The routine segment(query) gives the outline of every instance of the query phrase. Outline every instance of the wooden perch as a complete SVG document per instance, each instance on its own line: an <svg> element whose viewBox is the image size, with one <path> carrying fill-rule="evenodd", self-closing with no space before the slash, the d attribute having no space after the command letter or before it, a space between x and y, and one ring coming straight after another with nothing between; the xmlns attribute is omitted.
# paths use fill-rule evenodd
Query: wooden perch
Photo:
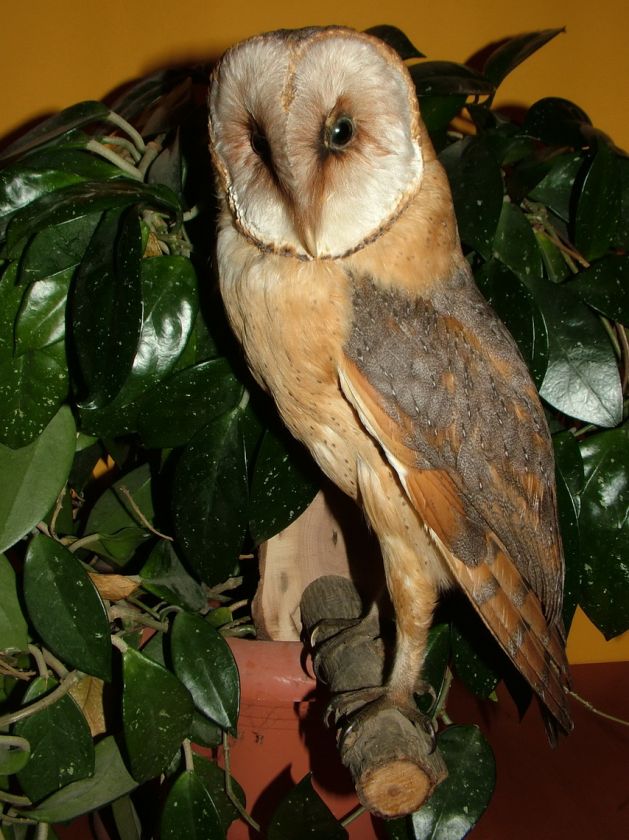
<svg viewBox="0 0 629 840"><path fill-rule="evenodd" d="M438 750L433 750L432 733L410 722L398 709L386 707L371 714L357 717L350 727L337 736L341 759L351 772L360 802L370 811L387 818L399 817L416 811L447 775L445 764ZM331 694L382 685L385 665L385 648L379 633L379 618L374 610L359 624L355 622L363 613L361 600L351 581L345 578L331 575L320 578L309 585L302 595L301 612L304 629L313 642L317 675L330 687ZM346 632L347 641L329 642L331 638L353 625L352 631Z"/></svg>

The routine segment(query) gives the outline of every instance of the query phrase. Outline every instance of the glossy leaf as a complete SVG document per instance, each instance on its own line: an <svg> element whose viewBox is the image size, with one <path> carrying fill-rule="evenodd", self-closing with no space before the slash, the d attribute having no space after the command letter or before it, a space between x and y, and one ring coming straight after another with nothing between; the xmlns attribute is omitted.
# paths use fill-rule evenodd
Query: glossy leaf
<svg viewBox="0 0 629 840"><path fill-rule="evenodd" d="M434 96L425 95L419 98L420 111L422 119L434 143L440 137L440 133L444 132L454 118L459 114L465 103L466 95Z"/></svg>
<svg viewBox="0 0 629 840"><path fill-rule="evenodd" d="M629 326L629 256L608 255L595 262L587 269L581 271L569 284L569 289L577 295L583 301L609 318Z"/></svg>
<svg viewBox="0 0 629 840"><path fill-rule="evenodd" d="M491 748L477 727L471 726L451 726L438 736L437 743L448 768L448 776L437 788L430 798L412 817L412 822L415 840L460 840L469 833L489 804L495 784L495 762Z"/></svg>
<svg viewBox="0 0 629 840"><path fill-rule="evenodd" d="M483 265L475 274L475 279L480 289L498 315L505 324L514 338L538 387L543 380L548 360L548 337L546 324L532 294L513 272L500 262L493 259Z"/></svg>
<svg viewBox="0 0 629 840"><path fill-rule="evenodd" d="M68 378L64 343L60 341L40 350L27 351L21 355L0 360L0 442L15 449L29 445L41 434L58 410L68 394Z"/></svg>
<svg viewBox="0 0 629 840"><path fill-rule="evenodd" d="M93 743L87 721L70 695L65 695L51 705L17 723L13 730L15 735L25 738L31 744L30 762L18 773L18 779L24 793L35 803L71 782L86 778L93 774L95 760ZM54 689L58 683L55 679L39 677L30 684L23 701L27 704Z"/></svg>
<svg viewBox="0 0 629 840"><path fill-rule="evenodd" d="M24 568L24 596L30 620L45 644L64 662L82 671L107 681L111 675L111 648L108 617L103 604L83 565L61 544L39 533L30 541Z"/></svg>
<svg viewBox="0 0 629 840"><path fill-rule="evenodd" d="M484 628L478 631L479 635L475 632L469 632L467 625L463 624L463 633L454 623L451 628L451 642L454 667L457 675L472 693L479 697L489 698L499 682L500 677L493 666L496 661L495 651L484 632Z"/></svg>
<svg viewBox="0 0 629 840"><path fill-rule="evenodd" d="M194 770L203 783L215 806L225 833L233 821L239 819L240 815L234 804L225 792L226 782L225 770L215 762L194 754ZM231 780L232 791L243 807L246 805L245 792L232 775Z"/></svg>
<svg viewBox="0 0 629 840"><path fill-rule="evenodd" d="M248 518L248 486L243 438L240 426L241 409L234 409L211 422L196 434L184 451L178 463L175 477L173 508L176 536L189 563L202 580L211 585L224 580L234 569L246 530Z"/></svg>
<svg viewBox="0 0 629 840"><path fill-rule="evenodd" d="M141 260L141 289L143 305L142 325L130 372L114 400L101 408L81 411L82 426L101 436L116 436L137 430L137 416L142 398L155 384L161 393L161 382L178 363L188 342L198 310L198 297L196 276L191 261L179 256L166 256Z"/></svg>
<svg viewBox="0 0 629 840"><path fill-rule="evenodd" d="M85 101L71 106L38 124L32 129L24 134L17 140L5 148L0 155L0 159L7 160L23 155L37 147L53 141L73 130L92 123L104 120L110 113L109 108L101 102L93 101Z"/></svg>
<svg viewBox="0 0 629 840"><path fill-rule="evenodd" d="M536 185L529 194L529 198L548 207L566 223L570 221L572 206L572 195L575 181L584 161L582 155L577 153L564 153L555 158L551 169Z"/></svg>
<svg viewBox="0 0 629 840"><path fill-rule="evenodd" d="M418 95L475 95L492 94L496 88L492 82L464 65L448 61L427 61L410 66L409 71L416 88Z"/></svg>
<svg viewBox="0 0 629 840"><path fill-rule="evenodd" d="M339 823L312 787L311 776L307 775L296 785L284 799L274 814L267 833L268 840L302 840L307 837L311 840L345 840L348 836L346 829Z"/></svg>
<svg viewBox="0 0 629 840"><path fill-rule="evenodd" d="M583 484L583 464L577 441L572 432L564 432L552 437L555 455L558 512L565 562L563 605L563 616L566 632L568 632L580 597L582 570L580 550L580 538L578 518L580 509L580 495Z"/></svg>
<svg viewBox="0 0 629 840"><path fill-rule="evenodd" d="M15 166L0 173L0 237L4 237L9 224L17 213L41 197L78 183L82 180L80 176L70 172L52 170L34 171L22 166ZM19 256L20 249L26 244L25 240L21 242L16 241L13 246L13 256ZM5 246L3 250L7 255L12 251Z"/></svg>
<svg viewBox="0 0 629 840"><path fill-rule="evenodd" d="M584 481L579 519L583 560L583 579L581 604L587 615L609 639L629 629L629 429L625 427L595 435L583 441L580 446L584 470Z"/></svg>
<svg viewBox="0 0 629 840"><path fill-rule="evenodd" d="M495 256L509 268L518 277L527 284L530 279L543 278L542 258L531 226L521 209L509 201L505 201L502 207L493 245Z"/></svg>
<svg viewBox="0 0 629 840"><path fill-rule="evenodd" d="M180 611L172 624L171 651L175 673L188 689L198 710L221 726L235 734L238 714L240 689L238 670L231 652L222 636L199 616Z"/></svg>
<svg viewBox="0 0 629 840"><path fill-rule="evenodd" d="M522 34L504 41L492 52L483 67L483 74L497 86L501 83L508 74L535 52L566 29L562 28L557 29L550 29Z"/></svg>
<svg viewBox="0 0 629 840"><path fill-rule="evenodd" d="M546 275L551 282L556 283L561 283L571 274L570 269L559 247L548 236L545 232L535 230L535 236L542 258Z"/></svg>
<svg viewBox="0 0 629 840"><path fill-rule="evenodd" d="M250 495L250 532L255 542L259 544L280 532L299 516L311 502L320 488L321 475L306 450L292 438L284 428L268 428L264 434L257 456L253 472Z"/></svg>
<svg viewBox="0 0 629 840"><path fill-rule="evenodd" d="M224 840L225 832L219 814L210 795L198 774L191 770L186 770L179 777L169 792L161 815L160 832L160 840L179 840L183 837L193 840Z"/></svg>
<svg viewBox="0 0 629 840"><path fill-rule="evenodd" d="M523 126L523 131L551 146L580 148L584 143L583 126L591 126L591 120L582 109L568 100L556 97L548 97L537 101L528 111Z"/></svg>
<svg viewBox="0 0 629 840"><path fill-rule="evenodd" d="M155 546L140 572L143 588L169 603L194 611L199 611L206 605L207 599L202 587L187 571L179 559L171 543L161 539Z"/></svg>
<svg viewBox="0 0 629 840"><path fill-rule="evenodd" d="M38 281L29 286L23 296L15 327L15 349L18 356L30 351L40 350L65 338L65 329L66 301L74 269L70 268L61 271L54 275ZM65 352L63 358L65 368Z"/></svg>
<svg viewBox="0 0 629 840"><path fill-rule="evenodd" d="M76 444L76 430L71 410L64 406L51 421L41 435L29 445L16 450L0 445L0 474L2 478L0 485L0 551L4 551L30 531L46 514L53 505L70 472Z"/></svg>
<svg viewBox="0 0 629 840"><path fill-rule="evenodd" d="M366 33L378 38L386 43L396 51L402 60L424 57L424 54L419 51L402 31L395 26L387 25L376 25L365 30Z"/></svg>
<svg viewBox="0 0 629 840"><path fill-rule="evenodd" d="M45 799L39 806L26 812L28 816L41 821L54 823L68 821L78 816L98 809L135 789L138 784L127 771L114 738L108 735L95 746L95 764L94 773L91 777L71 783L58 792Z"/></svg>
<svg viewBox="0 0 629 840"><path fill-rule="evenodd" d="M127 211L116 211L104 215L95 232L77 272L70 303L72 323L71 338L80 368L83 394L81 400L87 407L97 408L111 401L119 391L130 372L137 349L142 323L142 294L140 282L141 240L139 221L134 208Z"/></svg>
<svg viewBox="0 0 629 840"><path fill-rule="evenodd" d="M0 734L0 777L6 777L17 773L26 765L30 757L30 745L27 741L23 741L13 736ZM4 697L0 693L0 699L4 700Z"/></svg>
<svg viewBox="0 0 629 840"><path fill-rule="evenodd" d="M190 737L192 743L211 748L219 746L222 742L223 734L223 729L196 710L194 711Z"/></svg>
<svg viewBox="0 0 629 840"><path fill-rule="evenodd" d="M450 657L450 626L446 623L440 623L430 628L424 662L421 675L422 680L432 688L435 694L435 698L439 698ZM428 692L417 699L420 710L427 714L433 705L433 699Z"/></svg>
<svg viewBox="0 0 629 840"><path fill-rule="evenodd" d="M5 555L0 553L0 653L11 653L19 651L26 651L28 646L28 628L20 604L17 593L15 572Z"/></svg>
<svg viewBox="0 0 629 840"><path fill-rule="evenodd" d="M529 279L528 283L545 320L548 332L549 346L548 367L539 393L548 403L569 416L604 427L616 426L622 420L622 390L617 365L612 346L599 319L564 286L549 286L544 282Z"/></svg>
<svg viewBox="0 0 629 840"><path fill-rule="evenodd" d="M92 213L45 228L34 236L25 249L20 262L19 280L23 283L55 279L56 275L75 268L81 261L101 217L101 213Z"/></svg>
<svg viewBox="0 0 629 840"><path fill-rule="evenodd" d="M615 152L607 142L599 142L598 147L585 175L577 201L574 231L574 242L577 249L587 260L592 261L606 254L615 235L620 207L620 173Z"/></svg>
<svg viewBox="0 0 629 840"><path fill-rule="evenodd" d="M140 434L147 447L172 447L185 445L208 423L236 406L243 396L243 384L235 377L231 363L225 358L216 358L178 372L162 382L143 399L138 421Z"/></svg>
<svg viewBox="0 0 629 840"><path fill-rule="evenodd" d="M134 649L128 648L123 655L123 668L124 690L122 702L124 733L132 774L139 783L155 777L166 770L183 740L189 735L193 712L193 703L189 692L172 673Z"/></svg>
<svg viewBox="0 0 629 840"><path fill-rule="evenodd" d="M483 141L468 138L451 145L440 155L440 159L446 170L451 187L459 231L462 241L488 259L492 252L492 246L503 205L503 182L499 165Z"/></svg>
<svg viewBox="0 0 629 840"><path fill-rule="evenodd" d="M123 209L133 205L145 206L174 215L180 212L180 207L176 196L168 189L160 185L148 185L126 179L107 181L83 181L54 189L54 192L47 192L17 212L11 220L7 234L7 247L10 254L17 253L32 236L47 227L65 222L92 213L116 209Z"/></svg>

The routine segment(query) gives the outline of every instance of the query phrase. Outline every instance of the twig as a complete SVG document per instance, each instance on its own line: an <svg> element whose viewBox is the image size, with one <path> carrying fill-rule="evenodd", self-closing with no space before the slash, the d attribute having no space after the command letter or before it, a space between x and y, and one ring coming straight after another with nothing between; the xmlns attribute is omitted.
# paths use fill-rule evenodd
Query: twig
<svg viewBox="0 0 629 840"><path fill-rule="evenodd" d="M55 703L62 697L66 695L79 678L79 672L73 671L68 674L56 688L50 693L29 705L18 710L7 714L0 717L0 729L7 727L16 722L27 718L47 708Z"/></svg>
<svg viewBox="0 0 629 840"><path fill-rule="evenodd" d="M345 817L340 821L341 826L345 828L352 822L363 814L368 809L363 805L358 805Z"/></svg>
<svg viewBox="0 0 629 840"><path fill-rule="evenodd" d="M190 740L185 738L182 744L184 754L185 766L186 770L194 771L194 759Z"/></svg>
<svg viewBox="0 0 629 840"><path fill-rule="evenodd" d="M173 538L160 532L149 522L144 514L138 506L127 487L121 484L118 489L125 497L127 500L139 522L149 531L160 538L168 541L173 542Z"/></svg>
<svg viewBox="0 0 629 840"><path fill-rule="evenodd" d="M30 644L28 646L28 650L35 660L39 677L43 677L44 678L48 676L48 671L42 651L34 645Z"/></svg>
<svg viewBox="0 0 629 840"><path fill-rule="evenodd" d="M230 768L230 755L227 732L223 732L222 741L225 767L224 771L225 775L225 793L240 815L243 820L252 828L256 831L260 833L260 826L245 809L240 801L236 796L233 790L231 773Z"/></svg>
<svg viewBox="0 0 629 840"><path fill-rule="evenodd" d="M568 694L575 699L591 712L603 718L622 725L629 727L629 721L609 714L600 710L595 707L588 701L573 691L569 689Z"/></svg>
<svg viewBox="0 0 629 840"><path fill-rule="evenodd" d="M445 710L445 706L453 680L453 674L450 668L446 668L440 691L435 703L435 708L433 714L433 719L439 718L447 725L451 725L452 721L447 714Z"/></svg>

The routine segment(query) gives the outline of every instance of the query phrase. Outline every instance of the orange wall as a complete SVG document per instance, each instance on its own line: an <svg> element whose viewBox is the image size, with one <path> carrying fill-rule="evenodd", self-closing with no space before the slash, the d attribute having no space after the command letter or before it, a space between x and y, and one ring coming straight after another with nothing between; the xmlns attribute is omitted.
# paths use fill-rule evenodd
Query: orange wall
<svg viewBox="0 0 629 840"><path fill-rule="evenodd" d="M84 99L102 97L119 84L143 73L180 62L217 57L229 44L260 31L311 24L342 23L359 29L384 22L399 25L428 57L464 61L479 48L508 35L543 28L566 26L568 31L515 71L502 88L496 102L529 104L541 96L556 95L575 100L587 112L597 126L610 134L619 146L629 150L629 110L626 106L629 75L626 40L629 24L629 4L624 0L600 0L594 5L567 0L532 0L514 5L505 0L441 0L429 4L418 0L389 0L379 5L363 0L213 0L8 0L4 0L0 41L0 137L27 121ZM572 662L629 659L629 634L608 644L580 613L570 637L569 651Z"/></svg>

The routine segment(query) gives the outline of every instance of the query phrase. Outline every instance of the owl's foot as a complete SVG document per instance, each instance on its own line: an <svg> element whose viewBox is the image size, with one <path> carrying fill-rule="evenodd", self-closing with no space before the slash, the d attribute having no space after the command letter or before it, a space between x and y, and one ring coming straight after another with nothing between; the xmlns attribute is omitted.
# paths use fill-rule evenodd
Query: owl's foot
<svg viewBox="0 0 629 840"><path fill-rule="evenodd" d="M429 736L431 744L431 754L436 747L436 734L433 721L419 710L411 697L401 699L390 694L388 686L375 686L341 693L334 696L328 706L327 713L340 728L340 738L341 744L355 728L363 723L367 718L375 716L385 709L393 709L398 711L416 727ZM432 689L428 686L433 695Z"/></svg>

